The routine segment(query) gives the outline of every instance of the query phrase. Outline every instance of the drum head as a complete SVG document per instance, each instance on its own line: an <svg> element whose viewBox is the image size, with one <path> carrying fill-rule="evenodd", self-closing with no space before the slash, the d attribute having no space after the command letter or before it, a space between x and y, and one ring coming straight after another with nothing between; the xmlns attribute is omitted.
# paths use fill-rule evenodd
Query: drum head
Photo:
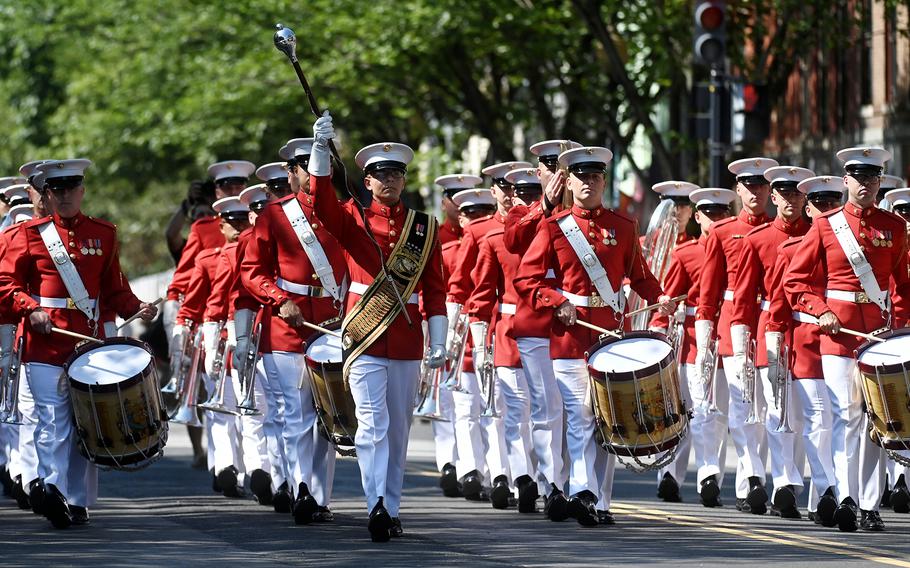
<svg viewBox="0 0 910 568"><path fill-rule="evenodd" d="M341 338L333 335L325 334L321 334L314 338L308 343L306 353L307 358L318 363L335 363L340 364L342 361L342 353Z"/></svg>
<svg viewBox="0 0 910 568"><path fill-rule="evenodd" d="M668 342L652 337L628 337L605 344L591 354L588 364L591 368L604 373L625 373L638 371L659 363L670 354L672 349Z"/></svg>
<svg viewBox="0 0 910 568"><path fill-rule="evenodd" d="M865 366L872 367L878 367L899 364L908 360L907 354L910 354L910 334L905 334L901 335L894 335L887 338L885 342L872 342L862 348L857 358L858 363Z"/></svg>
<svg viewBox="0 0 910 568"><path fill-rule="evenodd" d="M151 354L145 349L134 345L124 344L106 344L82 353L74 360L70 364L67 372L71 380L86 385L97 386L116 384L129 379L141 373L151 362Z"/></svg>

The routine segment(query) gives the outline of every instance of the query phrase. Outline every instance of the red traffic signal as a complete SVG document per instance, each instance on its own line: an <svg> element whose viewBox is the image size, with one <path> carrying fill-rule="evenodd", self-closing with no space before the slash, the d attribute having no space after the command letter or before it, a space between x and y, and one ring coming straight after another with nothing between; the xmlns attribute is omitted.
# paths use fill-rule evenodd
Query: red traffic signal
<svg viewBox="0 0 910 568"><path fill-rule="evenodd" d="M696 3L694 15L695 22L694 39L694 49L696 58L700 63L711 66L717 66L722 65L725 55L725 3L719 0L701 0Z"/></svg>
<svg viewBox="0 0 910 568"><path fill-rule="evenodd" d="M696 22L704 31L713 31L717 30L723 26L725 17L725 12L723 6L714 2L706 2L696 6Z"/></svg>

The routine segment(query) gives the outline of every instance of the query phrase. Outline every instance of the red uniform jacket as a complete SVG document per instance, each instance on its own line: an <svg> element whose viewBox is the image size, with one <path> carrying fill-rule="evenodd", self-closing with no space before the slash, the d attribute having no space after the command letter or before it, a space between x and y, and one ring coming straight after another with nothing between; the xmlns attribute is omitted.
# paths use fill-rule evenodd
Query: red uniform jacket
<svg viewBox="0 0 910 568"><path fill-rule="evenodd" d="M686 293L685 307L686 313L680 345L680 362L687 364L695 364L696 348L694 325L695 318L694 311L698 300L699 286L699 278L704 258L704 248L706 237L703 236L697 240L693 239L685 241L674 248L663 286L665 293L674 298ZM667 317L655 313L650 323L651 327L664 327L668 325Z"/></svg>
<svg viewBox="0 0 910 568"><path fill-rule="evenodd" d="M650 303L656 302L662 291L654 276L647 267L638 244L637 222L622 214L601 208L586 210L576 207L550 217L540 224L538 231L522 261L515 283L518 293L531 299L535 310L553 310L567 300L559 290L575 295L590 296L597 292L582 264L558 225L559 219L573 214L581 230L588 238L614 289L619 288L627 274L633 290ZM577 325L568 328L554 317L552 321L550 352L552 358L579 359L598 340L598 333ZM620 316L609 307L578 307L578 318L607 329L617 329L620 324ZM547 273L553 271L555 284L547 280ZM614 240L617 244L606 245L603 240Z"/></svg>
<svg viewBox="0 0 910 568"><path fill-rule="evenodd" d="M14 227L15 231L9 236L8 248L0 263L0 297L10 298L13 314L17 317L26 317L40 305L30 294L48 298L68 298L69 294L38 231L41 225L52 220L78 271L89 296L98 301L101 315L116 313L125 318L134 315L139 309L141 302L132 292L120 266L116 227L107 222L80 214L70 219L62 219L57 216L28 221ZM78 340L57 334L37 334L26 324L23 362L35 362L61 366L73 352ZM78 309L56 308L41 308L48 313L55 327L89 335L92 333L88 318ZM90 250L99 251L90 255Z"/></svg>
<svg viewBox="0 0 910 568"><path fill-rule="evenodd" d="M475 271L481 242L485 239L492 230L503 227L505 217L498 212L493 215L472 221L465 226L463 235L456 257L455 268L448 281L448 294L447 301L465 305L474 290L476 281Z"/></svg>
<svg viewBox="0 0 910 568"><path fill-rule="evenodd" d="M264 352L282 351L302 353L304 341L314 333L306 328L293 328L278 316L278 309L289 297L298 305L306 321L317 324L338 316L340 309L331 296L317 297L298 294L284 290L278 284L278 278L294 284L323 287L281 205L289 199L297 199L332 267L336 284L341 286L347 275L341 246L313 209L315 200L311 195L301 192L269 204L260 212L240 264L241 278L246 288L264 307L262 315L263 329L260 341Z"/></svg>
<svg viewBox="0 0 910 568"><path fill-rule="evenodd" d="M173 277L167 293L167 300L175 300L186 294L194 267L197 255L204 250L222 246L224 242L224 237L220 229L220 220L216 217L205 217L194 222L191 226L187 242L183 249Z"/></svg>
<svg viewBox="0 0 910 568"><path fill-rule="evenodd" d="M523 308L519 306L520 298L514 286L514 281L520 260L518 256L506 251L503 242L504 227L492 230L481 243L475 273L476 286L465 307L466 312L481 321L490 322L496 338L494 365L506 367L521 367L517 344L512 333L516 325L534 325L522 318L541 321L548 321L552 314L545 312L536 312L525 302Z"/></svg>
<svg viewBox="0 0 910 568"><path fill-rule="evenodd" d="M437 238L435 243L431 243L432 251L415 290L420 294L422 307L410 302L410 298L403 298L412 323L409 325L403 315L399 314L387 330L365 353L372 356L401 360L419 360L423 358L424 341L421 323L422 313L429 317L446 314L445 302L446 284L443 275L441 247ZM356 283L368 286L381 271L381 261L364 227L363 221L354 203L342 203L338 201L329 177L310 176L315 213L344 248L344 258L352 284ZM374 200L365 211L365 216L382 252L383 258L388 259L393 247L402 236L400 232L408 211L401 202L389 208ZM361 297L357 294L349 293L346 302L347 310L351 309Z"/></svg>
<svg viewBox="0 0 910 568"><path fill-rule="evenodd" d="M461 227L457 224L448 219L439 225L439 239L442 246L453 241L459 241L461 238L463 233Z"/></svg>
<svg viewBox="0 0 910 568"><path fill-rule="evenodd" d="M211 295L212 287L216 272L219 257L221 253L221 247L204 250L196 256L196 261L185 296L176 317L176 323L190 326L194 323L200 323L204 321L207 304Z"/></svg>
<svg viewBox="0 0 910 568"><path fill-rule="evenodd" d="M204 316L204 321L225 321L233 319L232 284L236 274L238 241L226 244L222 247L216 261L216 269L211 284L211 290L208 302L205 309Z"/></svg>
<svg viewBox="0 0 910 568"><path fill-rule="evenodd" d="M825 297L825 290L851 291L860 292L862 288L833 232L829 219L835 212L843 210L849 226L860 244L882 290L888 291L893 277L896 292L894 310L897 317L907 317L910 306L906 224L900 217L872 206L864 210L849 203L842 208L817 217L791 262L784 284L789 301L797 310L817 317L830 310L840 321L843 327L862 332L871 332L887 324L878 306L873 302L860 304ZM850 357L864 340L845 333L834 335L822 335L820 353Z"/></svg>
<svg viewBox="0 0 910 568"><path fill-rule="evenodd" d="M754 216L742 210L739 216L718 221L711 226L711 230L705 242L705 256L699 282L699 299L696 314L696 320L711 320L715 325L716 335L718 339L718 355L723 356L732 356L730 326L733 302L724 300L725 293L731 300L738 270L742 243L746 234L754 228L768 221L767 215Z"/></svg>
<svg viewBox="0 0 910 568"><path fill-rule="evenodd" d="M792 224L785 223L780 217L749 232L743 240L739 268L734 287L734 298L731 316L731 325L743 324L749 327L751 335L756 341L755 364L760 368L768 365L764 333L770 305L768 295L768 290L773 290L772 283L773 268L778 252L778 246L789 238L805 235L809 228L809 224L801 218Z"/></svg>
<svg viewBox="0 0 910 568"><path fill-rule="evenodd" d="M242 261L245 256L248 245L254 234L252 226L242 232L239 236L236 254L236 261L234 267L234 273L231 284L231 314L242 309L247 309L255 311L261 309L262 305L245 286L241 277L240 268Z"/></svg>
<svg viewBox="0 0 910 568"><path fill-rule="evenodd" d="M537 232L540 222L547 217L540 203L536 202L530 206L518 205L511 207L505 221L504 243L508 251L522 256L527 250Z"/></svg>
<svg viewBox="0 0 910 568"><path fill-rule="evenodd" d="M22 318L15 314L11 301L11 297L7 295L3 295L0 299L0 325L18 324ZM3 259L6 255L9 244L9 240L13 235L17 234L17 226L13 225L0 232L0 259Z"/></svg>

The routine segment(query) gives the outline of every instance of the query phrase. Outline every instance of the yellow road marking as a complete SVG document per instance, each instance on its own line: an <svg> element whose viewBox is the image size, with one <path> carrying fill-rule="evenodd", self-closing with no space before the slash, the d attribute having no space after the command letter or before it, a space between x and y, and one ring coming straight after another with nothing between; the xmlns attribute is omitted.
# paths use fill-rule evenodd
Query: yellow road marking
<svg viewBox="0 0 910 568"><path fill-rule="evenodd" d="M685 515L663 510L639 507L632 505L613 503L610 508L621 510L623 514L643 519L654 520L687 527L695 527L710 531L762 541L855 558L868 562L873 562L905 568L910 568L910 562L896 558L882 555L876 550L857 546L851 543L842 543L807 535L799 535L770 529L748 528L740 528L736 525L726 524L706 524L706 519Z"/></svg>

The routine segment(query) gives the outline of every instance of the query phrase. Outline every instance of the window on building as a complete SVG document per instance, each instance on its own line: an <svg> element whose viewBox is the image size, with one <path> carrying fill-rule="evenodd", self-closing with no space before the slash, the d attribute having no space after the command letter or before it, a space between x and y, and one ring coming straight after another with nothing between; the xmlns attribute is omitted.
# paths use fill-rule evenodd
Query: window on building
<svg viewBox="0 0 910 568"><path fill-rule="evenodd" d="M862 31L860 39L860 59L861 73L860 96L862 105L867 105L872 104L872 83L873 79L872 64L872 46L873 42L872 25L872 0L863 0L861 18Z"/></svg>

